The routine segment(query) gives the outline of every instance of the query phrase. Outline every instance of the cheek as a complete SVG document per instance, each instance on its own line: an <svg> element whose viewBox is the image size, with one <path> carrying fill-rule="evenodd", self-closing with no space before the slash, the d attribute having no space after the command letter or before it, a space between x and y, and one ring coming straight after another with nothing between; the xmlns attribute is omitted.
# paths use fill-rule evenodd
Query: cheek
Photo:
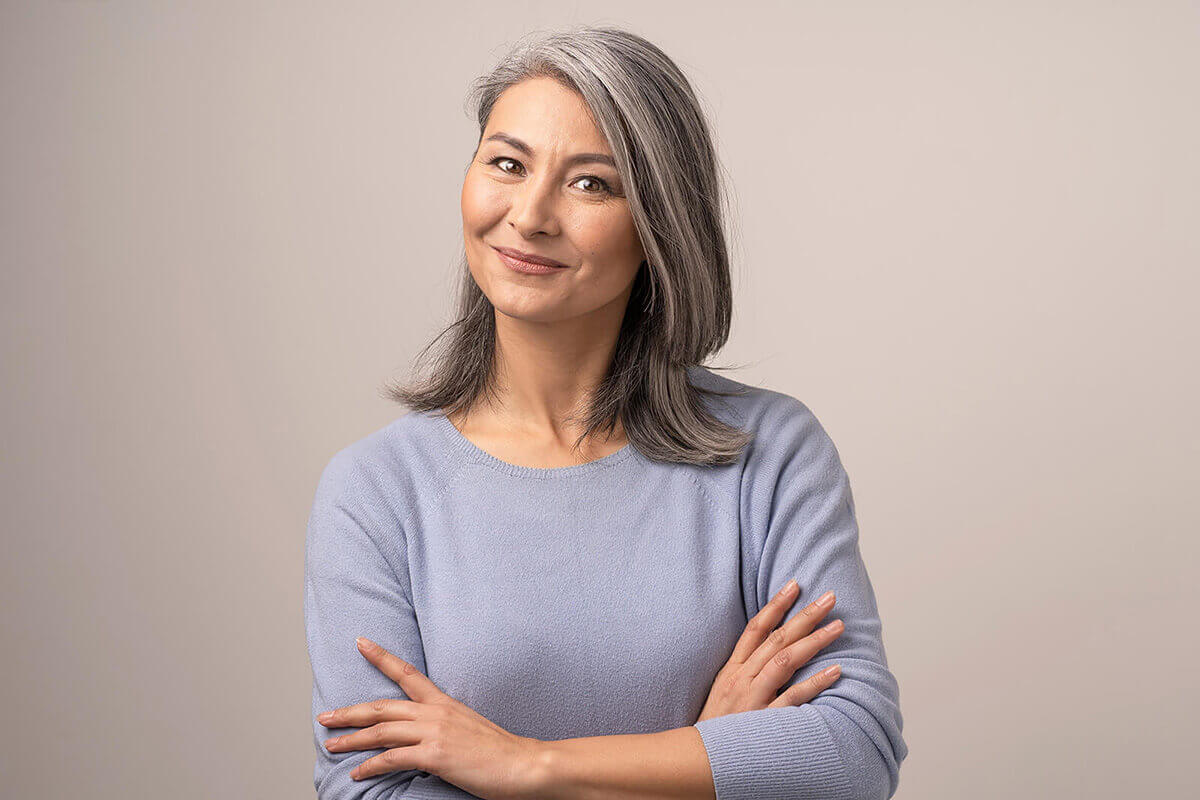
<svg viewBox="0 0 1200 800"><path fill-rule="evenodd" d="M640 242L632 217L626 212L615 214L610 211L604 214L581 216L577 222L576 239L597 271L604 274L598 277L622 280L626 273L635 274L642 257Z"/></svg>
<svg viewBox="0 0 1200 800"><path fill-rule="evenodd" d="M506 201L502 192L498 191L490 182L469 176L464 182L461 198L461 208L464 225L473 230L484 230L494 225L495 221L503 217L506 206Z"/></svg>

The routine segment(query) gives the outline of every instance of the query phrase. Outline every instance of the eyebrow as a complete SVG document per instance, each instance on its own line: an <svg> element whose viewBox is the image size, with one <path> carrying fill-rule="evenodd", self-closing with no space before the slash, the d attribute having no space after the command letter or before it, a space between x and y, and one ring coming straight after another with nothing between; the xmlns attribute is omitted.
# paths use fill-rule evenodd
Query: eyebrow
<svg viewBox="0 0 1200 800"><path fill-rule="evenodd" d="M577 153L565 158L565 164L570 165L582 163L602 163L616 169L616 164L612 156L601 153ZM528 144L517 138L503 132L497 132L486 138L485 142L493 140L502 141L529 156L533 156L533 150Z"/></svg>

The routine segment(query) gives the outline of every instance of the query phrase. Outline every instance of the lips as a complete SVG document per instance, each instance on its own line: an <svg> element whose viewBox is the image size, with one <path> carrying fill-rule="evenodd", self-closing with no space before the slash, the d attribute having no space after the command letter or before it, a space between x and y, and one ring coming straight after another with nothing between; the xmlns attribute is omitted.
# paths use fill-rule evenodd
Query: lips
<svg viewBox="0 0 1200 800"><path fill-rule="evenodd" d="M512 248L493 246L495 250L514 259L525 263L557 268L565 268L569 266L557 260L522 251Z"/></svg>

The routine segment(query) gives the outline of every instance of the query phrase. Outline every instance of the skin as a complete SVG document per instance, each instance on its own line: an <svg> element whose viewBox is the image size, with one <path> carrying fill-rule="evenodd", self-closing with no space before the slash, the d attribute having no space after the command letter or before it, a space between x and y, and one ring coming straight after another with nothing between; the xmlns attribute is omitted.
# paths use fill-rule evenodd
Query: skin
<svg viewBox="0 0 1200 800"><path fill-rule="evenodd" d="M633 281L645 256L615 167L600 163L567 164L573 153L612 153L581 96L551 79L537 77L512 86L499 97L462 185L463 237L472 275L496 309L499 401L451 419L465 437L502 460L527 466L558 467L595 460L628 443L620 423L611 436L571 449L580 432L562 420L578 408L609 367ZM317 716L324 727L361 729L325 742L329 752L385 749L350 773L357 780L400 770L422 769L487 800L715 798L714 782L699 730L691 726L649 734L588 737L548 741L514 735L445 693L415 667L367 639L359 639L360 654L402 688L409 700L381 699L337 709ZM821 673L776 697L777 690L805 663L841 633L840 621L814 632L816 624L833 606L832 592L777 628L799 593L791 582L749 622L728 663L720 671L699 719L754 709L806 702L837 679ZM522 274L505 265L491 245L510 247L559 260L569 267L546 275ZM495 133L517 138L529 147L529 154L507 141L490 139Z"/></svg>
<svg viewBox="0 0 1200 800"><path fill-rule="evenodd" d="M463 183L461 198L464 244L472 276L496 309L497 369L500 401L451 418L460 431L480 448L510 463L539 467L557 467L590 461L618 450L628 442L620 422L610 438L586 442L581 453L570 449L582 431L563 421L568 414L582 408L591 389L600 382L611 363L625 309L644 254L617 169L604 163L567 164L565 159L577 153L612 154L581 96L553 80L537 77L510 87L498 98ZM555 259L570 266L549 275L525 275L506 266L492 246L509 247ZM530 146L530 155L493 135L511 136Z"/></svg>

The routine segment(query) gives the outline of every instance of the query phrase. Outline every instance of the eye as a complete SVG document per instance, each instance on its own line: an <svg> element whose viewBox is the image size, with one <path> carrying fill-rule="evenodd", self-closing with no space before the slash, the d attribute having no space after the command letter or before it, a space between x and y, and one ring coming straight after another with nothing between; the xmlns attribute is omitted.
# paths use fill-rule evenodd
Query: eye
<svg viewBox="0 0 1200 800"><path fill-rule="evenodd" d="M579 177L575 182L584 181L589 181L598 185L599 189L589 190L585 190L586 193L597 194L613 194L611 187L602 179L598 177L589 175Z"/></svg>
<svg viewBox="0 0 1200 800"><path fill-rule="evenodd" d="M494 165L498 166L498 162L510 162L519 166L521 164L514 159L506 156L499 156L487 162L490 165ZM513 174L509 169L500 168L504 172L508 172L509 174Z"/></svg>

